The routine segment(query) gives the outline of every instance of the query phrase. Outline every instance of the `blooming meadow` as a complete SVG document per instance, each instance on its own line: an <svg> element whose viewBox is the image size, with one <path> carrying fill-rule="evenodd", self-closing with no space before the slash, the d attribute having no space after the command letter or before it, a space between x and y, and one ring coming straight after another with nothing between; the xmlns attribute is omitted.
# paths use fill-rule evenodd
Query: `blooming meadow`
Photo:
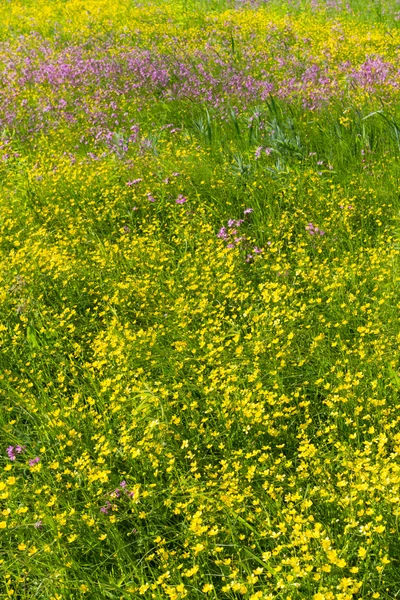
<svg viewBox="0 0 400 600"><path fill-rule="evenodd" d="M400 5L394 0L181 0L3 0L0 9L0 598L28 599L309 600L396 599L400 592L400 193Z"/></svg>

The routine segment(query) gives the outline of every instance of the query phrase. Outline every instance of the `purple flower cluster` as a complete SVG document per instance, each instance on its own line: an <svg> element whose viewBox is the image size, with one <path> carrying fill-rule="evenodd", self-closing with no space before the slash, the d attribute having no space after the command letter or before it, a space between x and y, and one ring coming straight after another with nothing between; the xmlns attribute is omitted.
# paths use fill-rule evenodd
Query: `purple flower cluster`
<svg viewBox="0 0 400 600"><path fill-rule="evenodd" d="M311 236L318 235L323 236L325 235L325 231L314 225L312 224L314 223L308 223L305 228L308 231L309 235L313 235Z"/></svg>
<svg viewBox="0 0 400 600"><path fill-rule="evenodd" d="M22 446L18 445L16 446L9 446L6 451L9 459L13 461L16 459L16 455L24 453L26 449L26 446Z"/></svg>
<svg viewBox="0 0 400 600"><path fill-rule="evenodd" d="M265 147L259 146L255 151L255 158L256 160L260 158L262 152L264 152L267 156L271 154L273 150L273 149L269 147Z"/></svg>
<svg viewBox="0 0 400 600"><path fill-rule="evenodd" d="M26 446L17 445L15 446L9 446L6 450L9 460L13 461L17 459L17 455L25 453L26 450ZM29 460L29 466L34 466L40 462L40 456L39 458L38 456L34 458Z"/></svg>
<svg viewBox="0 0 400 600"><path fill-rule="evenodd" d="M247 216L253 212L253 208L246 208L244 211L245 218L236 220L234 219L229 219L226 226L221 227L217 234L217 237L227 242L226 248L232 249L240 245L244 249L248 250L250 245L245 235L239 235L238 230L245 221ZM261 254L264 250L256 246L251 251L252 253L247 254L245 258L246 262L250 262L254 259L254 255ZM269 241L267 245L271 245Z"/></svg>
<svg viewBox="0 0 400 600"><path fill-rule="evenodd" d="M119 498L124 495L130 498L134 498L135 492L127 490L127 482L124 480L120 482L119 486L109 494L111 498ZM109 500L107 500L105 505L100 508L100 512L104 514L108 514L110 510L112 510L113 506Z"/></svg>

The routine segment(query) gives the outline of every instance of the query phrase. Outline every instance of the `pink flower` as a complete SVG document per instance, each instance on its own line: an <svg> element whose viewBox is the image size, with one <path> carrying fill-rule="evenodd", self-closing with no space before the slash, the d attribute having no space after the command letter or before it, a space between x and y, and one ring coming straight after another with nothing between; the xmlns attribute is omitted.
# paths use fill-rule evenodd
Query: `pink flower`
<svg viewBox="0 0 400 600"><path fill-rule="evenodd" d="M179 195L175 202L178 204L182 204L181 205L187 202L187 198L180 194Z"/></svg>
<svg viewBox="0 0 400 600"><path fill-rule="evenodd" d="M15 450L13 446L9 446L6 451L7 451L8 458L13 461L14 459L15 461L16 457L14 451Z"/></svg>
<svg viewBox="0 0 400 600"><path fill-rule="evenodd" d="M29 462L29 466L33 467L34 466L40 462L40 457L35 457L35 458L30 460Z"/></svg>

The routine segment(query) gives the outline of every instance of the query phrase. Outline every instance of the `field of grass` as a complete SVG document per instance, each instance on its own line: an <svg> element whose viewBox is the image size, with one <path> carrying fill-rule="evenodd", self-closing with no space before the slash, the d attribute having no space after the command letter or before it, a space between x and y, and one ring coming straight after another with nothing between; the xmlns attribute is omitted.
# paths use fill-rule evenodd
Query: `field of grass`
<svg viewBox="0 0 400 600"><path fill-rule="evenodd" d="M0 0L0 599L313 600L397 599L400 593L400 4L394 0L39 0Z"/></svg>

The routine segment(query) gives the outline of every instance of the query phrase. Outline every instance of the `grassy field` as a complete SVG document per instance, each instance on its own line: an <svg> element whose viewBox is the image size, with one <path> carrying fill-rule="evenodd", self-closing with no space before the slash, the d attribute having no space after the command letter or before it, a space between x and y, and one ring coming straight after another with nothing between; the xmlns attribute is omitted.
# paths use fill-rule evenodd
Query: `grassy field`
<svg viewBox="0 0 400 600"><path fill-rule="evenodd" d="M0 0L0 598L58 600L102 599L209 600L316 600L397 599L400 594L400 188L400 4L394 1L290 0L252 1Z"/></svg>

